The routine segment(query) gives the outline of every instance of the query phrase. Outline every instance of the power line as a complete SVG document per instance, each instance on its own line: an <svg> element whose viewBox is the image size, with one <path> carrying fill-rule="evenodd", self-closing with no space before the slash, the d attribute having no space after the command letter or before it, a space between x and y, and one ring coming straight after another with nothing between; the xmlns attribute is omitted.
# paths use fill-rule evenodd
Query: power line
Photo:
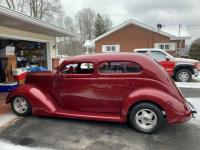
<svg viewBox="0 0 200 150"><path fill-rule="evenodd" d="M200 27L200 25L184 25L187 27Z"/></svg>

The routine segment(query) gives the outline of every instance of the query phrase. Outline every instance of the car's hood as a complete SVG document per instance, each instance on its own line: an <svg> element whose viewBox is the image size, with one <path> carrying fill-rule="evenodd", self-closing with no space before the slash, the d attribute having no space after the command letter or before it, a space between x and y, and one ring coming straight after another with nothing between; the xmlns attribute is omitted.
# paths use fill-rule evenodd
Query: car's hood
<svg viewBox="0 0 200 150"><path fill-rule="evenodd" d="M198 61L193 59L179 58L174 58L174 61L178 63L190 63L194 64L198 62L200 61Z"/></svg>
<svg viewBox="0 0 200 150"><path fill-rule="evenodd" d="M43 85L43 84L45 85L46 83L50 83L55 75L56 72L54 71L46 71L44 72L38 72L28 73L27 77L26 78L26 83L31 83Z"/></svg>

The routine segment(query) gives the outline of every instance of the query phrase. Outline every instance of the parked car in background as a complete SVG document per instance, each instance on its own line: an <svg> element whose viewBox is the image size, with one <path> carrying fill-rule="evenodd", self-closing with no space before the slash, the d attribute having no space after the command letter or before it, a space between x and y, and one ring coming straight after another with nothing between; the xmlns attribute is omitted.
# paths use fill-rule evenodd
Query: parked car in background
<svg viewBox="0 0 200 150"><path fill-rule="evenodd" d="M133 128L144 133L152 133L159 129L166 121L171 124L184 122L190 119L195 112L190 104L185 99L174 83L164 69L153 59L144 55L128 53L119 53L117 54L100 54L80 56L75 56L64 61L58 68L56 72L49 72L31 73L27 75L26 83L10 93L7 98L6 103L11 103L12 110L19 116L36 115L83 119L118 122L130 122Z"/></svg>
<svg viewBox="0 0 200 150"><path fill-rule="evenodd" d="M145 54L150 56L154 58L157 62L165 68L165 69L173 78L174 79L179 82L188 82L192 80L192 75L197 76L199 75L200 69L200 62L196 60L190 59L180 58L176 58L171 55L165 51L161 49L155 49L151 48L153 49L135 49L134 52L139 53Z"/></svg>

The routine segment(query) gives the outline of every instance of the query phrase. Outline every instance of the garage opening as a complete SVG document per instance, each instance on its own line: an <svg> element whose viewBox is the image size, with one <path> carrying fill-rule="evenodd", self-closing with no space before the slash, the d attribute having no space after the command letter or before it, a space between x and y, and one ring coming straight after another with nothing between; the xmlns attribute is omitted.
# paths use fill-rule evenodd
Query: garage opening
<svg viewBox="0 0 200 150"><path fill-rule="evenodd" d="M22 40L11 39L0 37L0 83L3 82L11 82L16 81L14 77L13 76L13 70L15 70L19 72L15 73L20 75L19 70L23 70L22 69L27 71L35 67L40 67L47 68L47 44L43 42L39 42Z"/></svg>

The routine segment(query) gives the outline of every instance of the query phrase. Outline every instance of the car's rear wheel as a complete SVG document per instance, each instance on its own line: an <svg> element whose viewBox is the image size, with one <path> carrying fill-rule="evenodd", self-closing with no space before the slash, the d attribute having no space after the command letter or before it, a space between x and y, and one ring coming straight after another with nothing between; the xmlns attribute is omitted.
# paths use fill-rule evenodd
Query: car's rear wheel
<svg viewBox="0 0 200 150"><path fill-rule="evenodd" d="M32 114L32 110L31 106L27 100L28 99L24 99L26 98L19 96L17 96L13 98L11 102L11 107L14 113L19 116L28 116Z"/></svg>
<svg viewBox="0 0 200 150"><path fill-rule="evenodd" d="M142 103L138 104L131 109L129 116L129 120L132 127L138 131L143 133L150 134L158 130L163 124L165 120L164 116L160 108L159 108L155 105L150 103L144 102L146 103Z"/></svg>
<svg viewBox="0 0 200 150"><path fill-rule="evenodd" d="M180 71L179 69L175 75L175 77L176 81L181 82L188 82L192 80L192 74L190 70L186 69L180 69Z"/></svg>

